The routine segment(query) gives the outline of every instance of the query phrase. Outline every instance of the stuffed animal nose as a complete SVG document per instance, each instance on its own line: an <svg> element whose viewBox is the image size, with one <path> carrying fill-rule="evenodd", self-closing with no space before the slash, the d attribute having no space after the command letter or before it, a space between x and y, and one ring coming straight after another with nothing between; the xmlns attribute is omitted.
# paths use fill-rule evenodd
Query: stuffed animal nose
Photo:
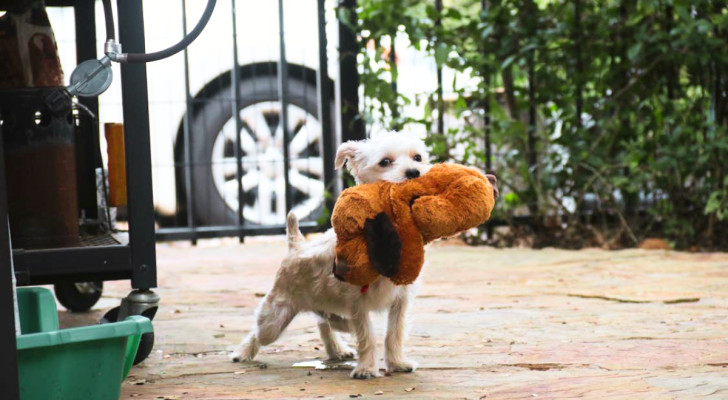
<svg viewBox="0 0 728 400"><path fill-rule="evenodd" d="M416 178L420 176L420 171L416 169L407 169L405 172L405 176L409 179Z"/></svg>

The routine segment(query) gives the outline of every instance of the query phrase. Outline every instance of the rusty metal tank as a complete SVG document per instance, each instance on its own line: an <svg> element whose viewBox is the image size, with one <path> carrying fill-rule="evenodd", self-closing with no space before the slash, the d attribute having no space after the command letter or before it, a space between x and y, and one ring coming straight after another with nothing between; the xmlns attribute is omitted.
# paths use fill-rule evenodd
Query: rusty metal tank
<svg viewBox="0 0 728 400"><path fill-rule="evenodd" d="M70 100L57 88L0 89L0 107L6 166L8 207L13 247L29 249L76 246L80 244L74 140L74 126Z"/></svg>

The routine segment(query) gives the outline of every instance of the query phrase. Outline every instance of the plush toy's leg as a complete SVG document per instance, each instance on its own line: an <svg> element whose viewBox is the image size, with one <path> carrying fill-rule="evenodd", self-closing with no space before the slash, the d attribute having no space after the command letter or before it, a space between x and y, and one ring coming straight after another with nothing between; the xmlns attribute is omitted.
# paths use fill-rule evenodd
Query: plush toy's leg
<svg viewBox="0 0 728 400"><path fill-rule="evenodd" d="M358 359L356 368L353 370L350 376L356 379L366 379L380 376L376 361L376 343L373 331L373 327L369 317L369 312L360 302L356 302L352 315L352 324L357 337L357 349Z"/></svg>
<svg viewBox="0 0 728 400"><path fill-rule="evenodd" d="M341 360L354 358L354 350L350 348L344 343L341 342L338 332L335 332L327 319L321 319L318 324L321 337L328 356L329 360Z"/></svg>
<svg viewBox="0 0 728 400"><path fill-rule="evenodd" d="M261 345L268 345L276 340L297 314L297 310L292 309L291 307L283 302L276 302L269 293L263 301L256 312L257 317L255 326L247 337L242 341L230 355L233 362L247 361L251 361L257 354Z"/></svg>
<svg viewBox="0 0 728 400"><path fill-rule="evenodd" d="M367 220L364 225L365 233L365 237L370 264L374 270L386 277L391 277L395 275L399 272L402 245L401 240L397 231L388 215L384 213L380 213L375 218Z"/></svg>
<svg viewBox="0 0 728 400"><path fill-rule="evenodd" d="M416 363L405 359L403 352L403 345L406 333L406 313L410 296L405 291L401 297L397 298L390 308L388 316L388 322L385 343L385 360L388 372L413 372L416 368Z"/></svg>

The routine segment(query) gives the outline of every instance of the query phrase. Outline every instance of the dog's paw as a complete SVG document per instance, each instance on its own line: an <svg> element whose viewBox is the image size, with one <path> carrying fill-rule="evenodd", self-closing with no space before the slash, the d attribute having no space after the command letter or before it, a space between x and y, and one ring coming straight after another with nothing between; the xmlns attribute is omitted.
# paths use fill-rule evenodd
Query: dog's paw
<svg viewBox="0 0 728 400"><path fill-rule="evenodd" d="M337 361L350 360L355 358L355 351L352 349L348 347L344 347L341 349L336 353L334 354L329 354L329 361Z"/></svg>
<svg viewBox="0 0 728 400"><path fill-rule="evenodd" d="M350 375L351 378L358 379L368 379L378 377L382 376L381 375L376 367L368 366L357 366Z"/></svg>
<svg viewBox="0 0 728 400"><path fill-rule="evenodd" d="M249 362L253 360L257 354L257 347L251 344L247 344L236 349L232 352L228 356L231 361L235 363L240 362Z"/></svg>
<svg viewBox="0 0 728 400"><path fill-rule="evenodd" d="M244 355L237 351L230 353L228 357L233 363L242 362L247 362L252 361L253 358L248 355L249 356L244 356Z"/></svg>
<svg viewBox="0 0 728 400"><path fill-rule="evenodd" d="M402 360L395 362L387 362L387 372L401 372L410 373L415 371L417 367L417 363L413 361L407 360Z"/></svg>

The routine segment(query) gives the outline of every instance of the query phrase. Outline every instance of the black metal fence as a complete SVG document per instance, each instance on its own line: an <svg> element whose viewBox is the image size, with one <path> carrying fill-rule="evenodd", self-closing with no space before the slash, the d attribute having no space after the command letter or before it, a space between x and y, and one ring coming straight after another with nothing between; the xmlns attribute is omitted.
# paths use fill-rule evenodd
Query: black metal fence
<svg viewBox="0 0 728 400"><path fill-rule="evenodd" d="M317 68L288 62L285 18L299 18L295 15L287 16L283 0L278 1L278 43L279 56L277 60L241 63L239 52L238 2L231 0L231 23L233 67L211 81L199 92L193 94L190 87L190 56L186 50L184 56L186 103L184 117L174 147L174 160L177 206L174 218L160 218L161 226L157 231L157 240L196 240L200 238L236 236L242 240L245 236L284 233L286 213L293 211L299 217L302 230L311 231L328 224L328 211L332 209L337 187L333 161L337 142L334 82L329 76L328 42L325 0L310 2L317 9L316 20L307 21L316 32L318 43L309 47L317 50ZM182 23L186 30L188 4L183 0Z"/></svg>

